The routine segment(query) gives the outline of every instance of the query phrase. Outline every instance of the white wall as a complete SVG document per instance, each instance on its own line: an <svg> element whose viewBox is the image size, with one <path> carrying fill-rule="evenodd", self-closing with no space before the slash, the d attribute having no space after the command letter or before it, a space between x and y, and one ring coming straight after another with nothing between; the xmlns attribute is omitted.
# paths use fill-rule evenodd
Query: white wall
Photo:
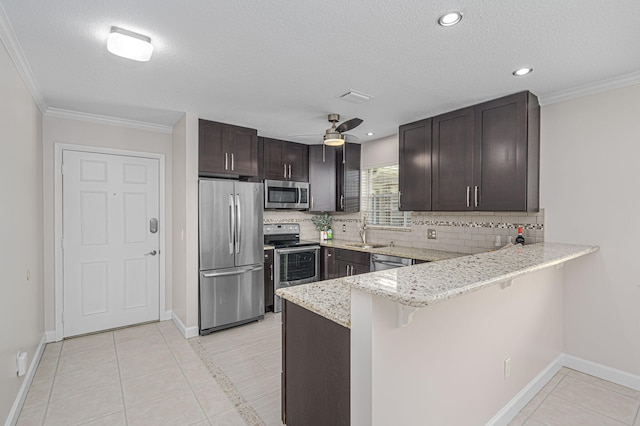
<svg viewBox="0 0 640 426"><path fill-rule="evenodd" d="M174 174L173 178L174 196L173 206L174 214L173 233L174 263L173 280L174 284L173 307L174 313L185 327L198 327L198 186L198 117L192 113L187 113L175 124L173 132L173 146Z"/></svg>
<svg viewBox="0 0 640 426"><path fill-rule="evenodd" d="M352 419L354 425L484 425L543 370L560 356L562 348L562 270L552 267L515 279L506 289L496 285L415 311L411 324L401 328L397 325L397 303L352 289L351 325ZM504 361L511 357L511 376L504 380ZM371 391L371 399L362 398Z"/></svg>
<svg viewBox="0 0 640 426"><path fill-rule="evenodd" d="M2 198L0 205L0 269L2 276L0 283L0 423L8 417L24 378L16 376L16 355L19 350L28 352L28 362L32 361L36 349L44 336L43 301L43 239L42 192L42 116L4 47L0 42L0 141L2 148L0 159L0 194ZM27 271L31 273L27 281Z"/></svg>
<svg viewBox="0 0 640 426"><path fill-rule="evenodd" d="M55 170L54 157L54 144L59 143L163 154L165 155L165 221L166 240L165 255L166 297L166 310L171 309L172 277L172 161L171 134L111 124L57 117L46 113L43 120L43 163L44 185L44 204L45 282L45 325L47 332L55 329L54 267L54 174Z"/></svg>
<svg viewBox="0 0 640 426"><path fill-rule="evenodd" d="M640 236L636 215L640 213L639 169L640 149L640 84L546 106L541 109L541 204L546 210L545 240L599 245L602 250L566 267L564 319L564 352L582 358L640 376L640 272L637 247Z"/></svg>

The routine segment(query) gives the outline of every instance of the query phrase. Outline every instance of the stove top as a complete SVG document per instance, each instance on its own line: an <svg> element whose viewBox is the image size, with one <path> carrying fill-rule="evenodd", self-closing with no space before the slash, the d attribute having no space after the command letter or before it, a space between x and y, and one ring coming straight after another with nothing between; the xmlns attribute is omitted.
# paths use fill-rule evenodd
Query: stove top
<svg viewBox="0 0 640 426"><path fill-rule="evenodd" d="M318 245L318 243L313 241L300 240L300 225L296 223L283 223L279 224L267 224L263 225L264 237L264 244L272 245L277 248L294 247L301 247L314 245Z"/></svg>
<svg viewBox="0 0 640 426"><path fill-rule="evenodd" d="M278 241L271 241L267 242L265 239L265 243L275 246L275 248L301 247L307 246L318 245L318 242L301 240L295 241L296 240Z"/></svg>

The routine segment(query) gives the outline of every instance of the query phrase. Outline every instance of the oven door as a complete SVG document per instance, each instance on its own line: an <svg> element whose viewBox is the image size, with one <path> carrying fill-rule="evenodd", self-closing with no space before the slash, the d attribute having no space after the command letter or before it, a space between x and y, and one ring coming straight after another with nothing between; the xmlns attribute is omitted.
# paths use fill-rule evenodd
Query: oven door
<svg viewBox="0 0 640 426"><path fill-rule="evenodd" d="M275 249L274 268L274 293L277 289L319 281L319 264L320 246L305 246L307 247L287 248L283 248ZM274 312L280 312L282 304L281 297L274 295Z"/></svg>
<svg viewBox="0 0 640 426"><path fill-rule="evenodd" d="M265 208L268 209L309 209L309 183L305 182L282 181L272 180L265 180L264 184Z"/></svg>

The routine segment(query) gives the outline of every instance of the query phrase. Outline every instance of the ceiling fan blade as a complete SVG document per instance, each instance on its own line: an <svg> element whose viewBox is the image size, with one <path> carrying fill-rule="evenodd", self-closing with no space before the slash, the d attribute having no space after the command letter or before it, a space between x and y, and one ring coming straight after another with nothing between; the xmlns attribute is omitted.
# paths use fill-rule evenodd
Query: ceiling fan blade
<svg viewBox="0 0 640 426"><path fill-rule="evenodd" d="M341 133L346 132L359 126L363 121L362 119L357 118L353 118L342 123L336 128L337 132Z"/></svg>
<svg viewBox="0 0 640 426"><path fill-rule="evenodd" d="M346 142L356 142L360 140L357 136L350 134L343 134L343 135L345 138Z"/></svg>

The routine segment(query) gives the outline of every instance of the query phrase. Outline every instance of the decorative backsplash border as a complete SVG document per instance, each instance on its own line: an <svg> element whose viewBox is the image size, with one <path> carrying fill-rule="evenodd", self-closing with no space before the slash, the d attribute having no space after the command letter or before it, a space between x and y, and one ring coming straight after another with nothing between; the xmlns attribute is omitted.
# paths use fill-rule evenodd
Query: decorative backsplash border
<svg viewBox="0 0 640 426"><path fill-rule="evenodd" d="M416 220L412 222L412 226L441 226L479 228L510 229L515 229L521 227L527 230L544 230L544 223L530 223L512 222L508 223L502 222L488 222L450 221L428 220Z"/></svg>

